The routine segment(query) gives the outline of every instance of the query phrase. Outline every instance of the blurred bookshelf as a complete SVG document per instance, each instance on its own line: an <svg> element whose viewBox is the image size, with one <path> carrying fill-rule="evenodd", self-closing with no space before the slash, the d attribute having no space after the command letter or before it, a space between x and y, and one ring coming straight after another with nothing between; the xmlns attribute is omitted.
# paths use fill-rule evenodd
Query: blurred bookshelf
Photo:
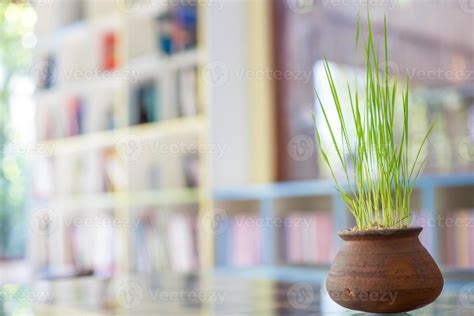
<svg viewBox="0 0 474 316"><path fill-rule="evenodd" d="M198 231L198 214L210 208L209 189L206 152L198 149L208 143L208 107L205 97L202 68L206 61L204 31L205 13L199 5L192 1L173 4L163 1L137 1L130 7L127 1L103 0L71 0L37 5L38 20L36 33L38 41L33 69L36 78L37 148L47 149L49 154L35 154L32 158L33 188L32 215L48 222L41 232L34 231L30 247L35 279L67 282L89 277L96 279L124 278L134 275L150 275L154 273L169 273L198 274L211 261L212 247ZM111 225L82 224L93 218ZM181 145L180 149L174 151L173 144Z"/></svg>
<svg viewBox="0 0 474 316"><path fill-rule="evenodd" d="M257 259L261 265L270 269L274 275L283 275L300 279L306 277L309 270L313 269L314 275L323 279L340 242L336 232L355 226L343 201L335 189L331 180L314 180L312 181L295 181L253 186L221 188L215 189L213 194L216 207L230 208L229 204L249 203L249 201L256 203L256 213L261 219L262 236L261 257ZM421 238L423 244L442 265L442 269L452 277L472 273L473 263L471 255L472 243L472 228L468 220L472 218L472 199L470 195L474 186L474 174L469 173L442 175L423 175L416 183L412 205L415 210L413 221L415 225L425 226ZM233 272L252 275L257 269L240 265L229 258L217 259L217 270L226 273ZM460 216L464 218L463 222L455 228L462 242L451 241L451 245L445 245L445 226L451 219L453 227ZM216 254L226 253L230 237L223 234L216 236ZM447 199L454 197L448 190L463 191L458 197L464 195L464 200L459 201L453 206ZM297 221L294 216L308 223L309 229ZM288 217L294 226L283 224ZM323 241L325 245L315 246L318 240ZM453 252L448 257L441 249ZM314 240L305 239L306 235L313 235ZM448 212L449 206L460 210ZM464 254L460 260L455 253ZM435 221L441 216L441 224ZM445 197L439 198L443 193Z"/></svg>
<svg viewBox="0 0 474 316"><path fill-rule="evenodd" d="M243 83L230 79L220 86L218 81L209 85L203 69L211 61L227 65L230 74L241 65L257 71L271 66L271 44L261 40L273 36L263 21L272 22L268 1L229 1L221 11L189 5L180 13L157 0L130 8L117 7L115 0L75 0L58 3L57 11L39 13L39 25L46 16L47 26L39 26L38 59L34 69L37 74L38 147L50 150L50 155L33 157L33 174L39 181L33 183L36 210L52 210L52 218L99 216L129 223L138 218L135 229L84 231L54 227L60 233L39 235L32 243L32 255L38 278L63 282L86 282L91 276L98 282L124 277L159 279L158 275L180 274L204 277L211 273L257 278L262 277L293 281L323 280L340 241L335 233L355 225L322 165L317 153L302 162L290 156L287 139L303 135L313 138L311 118L313 87L306 89L312 99L293 102L310 106L291 111L297 118L286 116L277 107L278 89L271 80L256 80ZM474 178L471 152L474 116L472 89L441 89L432 87L415 90L413 131L423 130L436 115L441 123L427 149L428 158L426 171L417 182L413 202L415 225L440 217L472 219ZM459 254L472 255L473 228L465 225L458 231L427 224L420 238L448 275L458 278L473 275L474 259ZM204 153L182 156L157 154L155 145L168 147L174 143L200 145L225 143L228 149L221 160ZM184 19L186 36L177 36L179 47L173 50L172 18ZM202 219L218 215L221 210L225 220L223 232L204 226ZM250 45L223 45L230 34ZM286 131L278 125L278 120L291 121L295 131ZM98 263L92 263L91 252L101 258ZM282 178L275 169L284 169L287 175ZM295 98L290 95L283 98L290 104ZM303 59L312 63L318 61L311 56ZM74 16L63 12L82 12ZM89 285L78 285L82 291ZM285 149L277 153L276 146Z"/></svg>

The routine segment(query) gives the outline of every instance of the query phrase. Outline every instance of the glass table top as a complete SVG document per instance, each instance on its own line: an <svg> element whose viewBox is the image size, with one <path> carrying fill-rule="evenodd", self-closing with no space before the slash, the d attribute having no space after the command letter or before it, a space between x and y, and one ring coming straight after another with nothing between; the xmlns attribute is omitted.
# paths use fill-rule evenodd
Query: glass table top
<svg viewBox="0 0 474 316"><path fill-rule="evenodd" d="M166 279L157 277L117 279L84 278L71 280L51 281L38 281L31 285L18 285L8 284L0 286L0 315L48 315L59 314L98 315L267 315L376 315L348 310L339 306L330 299L325 289L324 282L303 282L281 281L264 278L248 278L220 275L199 280L196 276L167 276ZM470 280L446 281L442 294L435 303L421 309L398 315L474 315L474 281Z"/></svg>

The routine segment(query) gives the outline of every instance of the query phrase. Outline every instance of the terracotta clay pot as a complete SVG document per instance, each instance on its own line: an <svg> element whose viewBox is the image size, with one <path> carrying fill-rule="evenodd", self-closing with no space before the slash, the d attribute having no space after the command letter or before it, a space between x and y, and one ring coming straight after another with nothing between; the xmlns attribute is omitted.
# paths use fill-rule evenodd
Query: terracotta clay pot
<svg viewBox="0 0 474 316"><path fill-rule="evenodd" d="M417 226L412 228L360 231L345 231L338 234L343 240L342 248L336 257L330 269L326 286L330 296L337 304L350 309L375 313L400 313L420 308L431 303L440 295L444 283L442 275L437 265L427 250L423 247L418 238L422 228Z"/></svg>

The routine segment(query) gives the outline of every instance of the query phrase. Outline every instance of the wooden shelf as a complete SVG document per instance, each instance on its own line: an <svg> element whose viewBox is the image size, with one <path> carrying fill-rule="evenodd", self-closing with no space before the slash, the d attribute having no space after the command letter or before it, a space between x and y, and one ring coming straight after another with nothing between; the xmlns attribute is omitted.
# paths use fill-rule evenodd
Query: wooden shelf
<svg viewBox="0 0 474 316"><path fill-rule="evenodd" d="M53 199L52 202L59 205L66 210L74 210L86 208L105 209L118 207L157 206L169 205L188 204L194 204L199 202L199 189L195 188L187 189L165 189L161 190L114 193L107 192L94 194L87 194L59 197Z"/></svg>
<svg viewBox="0 0 474 316"><path fill-rule="evenodd" d="M80 151L119 145L126 141L139 141L172 135L181 135L193 132L199 132L205 129L206 123L204 116L195 116L197 117L180 118L164 121L121 128L113 130L98 132L54 140L41 142L36 145L40 148L46 148L55 155L61 153L73 151Z"/></svg>
<svg viewBox="0 0 474 316"><path fill-rule="evenodd" d="M162 55L158 53L152 53L141 57L135 58L129 61L128 65L124 66L121 70L127 70L127 71L143 73L150 72L156 73L158 71L166 69L170 69L174 70L183 67L189 66L196 65L203 62L204 60L202 52L197 49L193 49L185 51L170 56Z"/></svg>

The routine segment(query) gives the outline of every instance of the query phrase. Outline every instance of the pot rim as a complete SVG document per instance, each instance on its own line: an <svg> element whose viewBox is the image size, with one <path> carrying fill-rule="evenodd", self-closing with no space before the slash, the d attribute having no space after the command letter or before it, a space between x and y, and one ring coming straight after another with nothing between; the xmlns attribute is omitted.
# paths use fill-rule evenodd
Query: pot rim
<svg viewBox="0 0 474 316"><path fill-rule="evenodd" d="M423 228L419 226L411 226L413 227L399 228L372 229L370 230L345 230L337 233L342 239L347 240L353 240L369 238L372 239L376 239L386 237L390 238L393 237L408 237L417 236L422 232Z"/></svg>

